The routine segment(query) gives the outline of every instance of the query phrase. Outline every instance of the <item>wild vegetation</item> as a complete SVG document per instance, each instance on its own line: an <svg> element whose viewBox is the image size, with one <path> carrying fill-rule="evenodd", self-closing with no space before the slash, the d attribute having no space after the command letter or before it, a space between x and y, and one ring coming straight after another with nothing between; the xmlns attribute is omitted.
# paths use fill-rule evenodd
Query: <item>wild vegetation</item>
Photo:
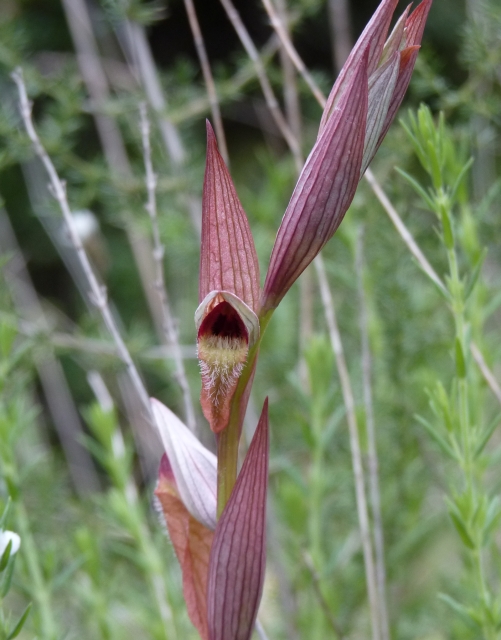
<svg viewBox="0 0 501 640"><path fill-rule="evenodd" d="M250 224L262 275L266 273L275 236L304 159L315 143L324 101L336 73L316 64L307 34L323 25L332 39L338 69L362 24L356 9L336 0L263 0L255 14L238 5L244 21L239 23L228 0L214 3L235 34L235 50L221 57L203 3L172 1L169 6L117 0L87 3L82 0L10 0L1 7L0 37L0 511L0 638L185 639L199 637L186 612L180 568L153 499L163 447L144 410L143 393L161 400L211 449L217 445L198 403L201 387L193 317L199 302L200 218L206 144L204 118L210 118ZM264 334L243 431L241 461L251 440L266 396L269 400L270 450L267 519L267 566L256 634L268 640L346 638L445 640L501 638L501 438L501 275L501 10L495 0L461 6L449 0L434 0L409 92L335 236L281 302ZM165 57L158 42L163 27L187 32L193 55ZM32 143L38 138L54 171L52 182ZM74 244L88 257L97 285L92 289ZM27 131L23 87L32 105L33 132ZM366 494L368 521L361 517L360 491ZM339 28L351 16L351 31ZM301 62L312 56L310 72Z"/></svg>

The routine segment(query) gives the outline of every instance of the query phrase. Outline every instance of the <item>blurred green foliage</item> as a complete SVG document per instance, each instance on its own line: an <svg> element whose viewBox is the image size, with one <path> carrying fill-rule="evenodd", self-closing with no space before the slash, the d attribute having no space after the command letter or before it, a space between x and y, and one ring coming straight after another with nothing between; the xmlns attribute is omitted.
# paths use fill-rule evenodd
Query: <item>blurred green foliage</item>
<svg viewBox="0 0 501 640"><path fill-rule="evenodd" d="M137 106L144 96L121 49L120 33L127 21L162 26L158 4L111 1L91 4L95 33L112 91L97 110L117 122L132 169L127 177L106 163L93 117L95 110L81 76L60 2L5 1L0 18L0 192L48 322L39 326L20 309L7 267L17 254L15 245L1 255L0 311L0 508L12 497L8 527L21 535L22 542L3 611L12 612L6 628L13 629L30 601L34 604L19 638L196 638L183 605L180 573L171 548L150 505L159 453L152 436L133 428L121 382L122 368L95 312L84 302L65 254L57 208L45 191L45 178L37 174L30 145L20 125L11 70L23 65L38 132L66 185L72 208L91 210L100 226L85 245L106 284L128 345L150 392L182 416L183 406L171 359L157 356L159 342L130 240L133 234L150 236ZM364 228L363 283L368 311L391 632L399 640L499 638L500 529L497 497L501 489L499 407L466 347L473 340L500 381L501 159L501 14L495 0L458 8L456 3L435 0L426 41L420 54L402 125L394 124L372 167L415 239L445 283L449 273L448 251L456 251L465 326L460 336L447 300L419 269L367 185L362 183L345 221L324 254L355 394L363 448L367 450L362 383L358 292L353 239ZM263 342L249 415L256 414L268 394L272 435L269 569L260 616L270 639L292 638L369 637L365 576L358 530L345 410L316 285L311 273L309 286L295 285L274 315ZM185 364L193 398L200 393L193 315L198 302L198 239L188 212L187 199L201 196L204 159L204 117L211 113L197 65L182 55L160 71L160 83L169 98L165 113L178 128L188 157L180 169L167 155L156 119L153 150L167 287L187 357ZM232 175L249 218L263 274L279 223L295 181L293 161L267 119L251 63L240 53L230 52L229 58L216 64L216 77L229 143ZM83 497L77 490L40 381L37 365L54 352L61 363L84 427L81 439L93 456L101 489ZM458 393L463 380L467 380L474 469L474 501L466 493L457 453ZM315 139L320 111L303 83L299 82L305 153ZM317 0L292 3L297 34L326 10ZM113 407L99 406L86 375L97 370L113 396ZM479 593L474 569L481 546L487 595ZM278 58L265 58L276 91L283 89ZM214 443L199 412L200 438L211 447ZM313 71L326 91L331 81L323 67ZM444 27L453 13L460 33ZM423 99L433 111L418 106Z"/></svg>

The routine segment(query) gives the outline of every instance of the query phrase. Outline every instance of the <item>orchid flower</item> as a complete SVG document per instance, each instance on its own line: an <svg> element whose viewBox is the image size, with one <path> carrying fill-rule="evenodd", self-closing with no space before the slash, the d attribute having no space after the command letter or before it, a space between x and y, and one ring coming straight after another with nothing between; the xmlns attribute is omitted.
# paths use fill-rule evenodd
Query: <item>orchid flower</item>
<svg viewBox="0 0 501 640"><path fill-rule="evenodd" d="M265 518L268 475L268 418L266 401L254 436L233 492L219 520L216 525L216 459L172 412L157 400L152 400L153 415L166 451L161 461L158 481L155 493L165 518L168 531L183 573L183 591L190 618L204 640L249 640L254 626L264 580L265 552Z"/></svg>
<svg viewBox="0 0 501 640"><path fill-rule="evenodd" d="M272 252L262 297L261 317L276 308L287 291L336 231L353 199L359 181L376 152L397 112L410 81L432 0L424 0L409 17L407 8L386 41L386 37L398 0L383 0L353 49L330 94L322 116L318 137L301 173L281 223Z"/></svg>
<svg viewBox="0 0 501 640"><path fill-rule="evenodd" d="M165 449L156 492L183 575L183 589L189 615L203 640L249 640L254 627L264 579L265 555L265 518L269 447L267 400L241 470L237 477L238 444L262 335L273 312L297 278L334 234L352 201L359 182L392 123L409 83L432 0L423 0L411 15L407 8L387 38L397 0L383 0L354 47L329 96L321 120L318 137L302 171L278 230L262 294L260 290L258 261L250 227L225 163L220 155L213 129L207 122L207 156L202 205L202 233L198 308L195 315L198 352L202 379L201 408L217 440L217 457L203 446L189 430L169 409L152 399L152 411Z"/></svg>

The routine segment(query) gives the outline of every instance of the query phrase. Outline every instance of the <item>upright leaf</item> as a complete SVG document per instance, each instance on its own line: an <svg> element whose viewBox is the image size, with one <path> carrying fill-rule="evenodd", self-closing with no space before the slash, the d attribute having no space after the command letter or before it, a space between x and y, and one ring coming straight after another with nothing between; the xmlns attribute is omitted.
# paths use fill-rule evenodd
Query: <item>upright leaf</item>
<svg viewBox="0 0 501 640"><path fill-rule="evenodd" d="M210 557L207 601L209 640L249 640L255 623L263 586L265 569L265 524L269 450L268 403L266 399L256 431L231 496L221 516L216 529Z"/></svg>

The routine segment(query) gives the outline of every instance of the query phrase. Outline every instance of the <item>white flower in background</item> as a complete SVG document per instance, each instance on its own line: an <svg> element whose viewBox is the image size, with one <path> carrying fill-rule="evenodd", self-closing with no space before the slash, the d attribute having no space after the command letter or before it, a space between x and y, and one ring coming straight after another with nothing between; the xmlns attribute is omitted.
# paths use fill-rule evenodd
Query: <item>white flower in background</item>
<svg viewBox="0 0 501 640"><path fill-rule="evenodd" d="M9 531L0 531L0 558L2 557L10 541L12 541L11 553L9 554L12 556L19 550L21 542L20 536L17 533Z"/></svg>

